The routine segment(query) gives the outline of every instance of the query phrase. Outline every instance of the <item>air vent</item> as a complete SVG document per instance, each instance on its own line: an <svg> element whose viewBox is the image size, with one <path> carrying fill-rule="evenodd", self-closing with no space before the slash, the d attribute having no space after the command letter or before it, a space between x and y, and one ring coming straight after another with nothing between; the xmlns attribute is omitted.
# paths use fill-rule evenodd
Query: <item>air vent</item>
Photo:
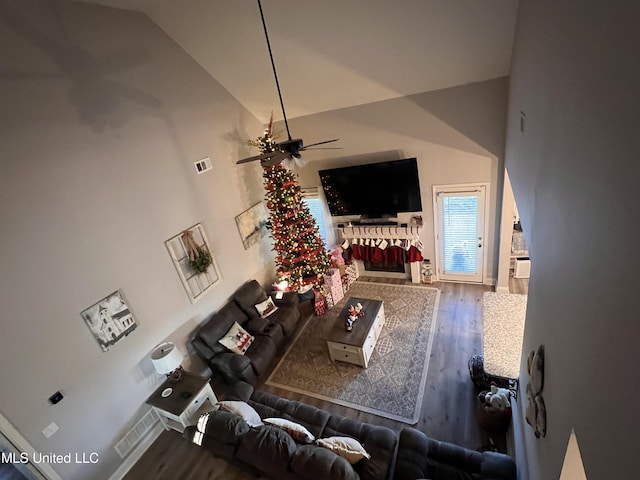
<svg viewBox="0 0 640 480"><path fill-rule="evenodd" d="M201 174L209 170L211 170L212 166L211 161L209 157L207 157L202 159L195 162L194 163L196 170L197 174Z"/></svg>
<svg viewBox="0 0 640 480"><path fill-rule="evenodd" d="M116 445L115 448L121 458L125 458L131 451L145 436L159 419L157 415L153 409L150 409L125 435Z"/></svg>

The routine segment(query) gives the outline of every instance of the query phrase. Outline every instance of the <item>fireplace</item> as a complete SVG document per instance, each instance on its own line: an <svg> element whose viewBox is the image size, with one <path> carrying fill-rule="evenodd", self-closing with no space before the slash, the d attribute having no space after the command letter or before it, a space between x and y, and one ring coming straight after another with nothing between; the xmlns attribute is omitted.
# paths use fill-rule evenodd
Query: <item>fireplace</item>
<svg viewBox="0 0 640 480"><path fill-rule="evenodd" d="M368 226L349 226L340 228L343 240L343 248L353 245L364 246L358 248L372 248L381 245L377 251L378 255L381 248L386 253L380 258L361 254L362 259L354 258L354 262L361 273L364 270L370 272L372 276L390 276L394 278L403 277L408 274L411 279L412 283L421 283L421 270L422 256L418 253L416 257L416 247L399 248L406 240L412 245L418 245L422 226L405 226L372 225Z"/></svg>
<svg viewBox="0 0 640 480"><path fill-rule="evenodd" d="M403 254L401 258L396 261L387 261L383 260L379 261L363 260L364 269L367 271L379 272L394 273L405 273L405 259Z"/></svg>
<svg viewBox="0 0 640 480"><path fill-rule="evenodd" d="M405 273L404 263L400 263L392 262L394 263L378 262L374 262L366 260L363 262L365 271L383 272L394 273Z"/></svg>

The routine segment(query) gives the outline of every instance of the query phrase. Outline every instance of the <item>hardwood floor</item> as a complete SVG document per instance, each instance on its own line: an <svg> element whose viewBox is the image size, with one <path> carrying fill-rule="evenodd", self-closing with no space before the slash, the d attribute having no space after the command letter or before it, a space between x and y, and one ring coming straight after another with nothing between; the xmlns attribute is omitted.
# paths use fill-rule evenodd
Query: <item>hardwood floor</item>
<svg viewBox="0 0 640 480"><path fill-rule="evenodd" d="M469 377L468 361L471 356L482 352L482 296L485 291L492 291L491 287L481 285L446 283L432 285L441 290L434 343L431 355L426 387L419 421L414 427L439 440L450 442L472 449L478 449L489 445L489 437L478 426L475 414L477 393ZM177 432L169 431L160 436L126 476L125 480L150 479L204 479L247 480L255 478L224 461L215 458L204 450L183 440ZM258 386L263 390L287 398L304 402L350 418L386 426L399 432L406 424L288 391L269 386ZM360 277L360 281L391 283L410 283L403 280L393 280L370 277ZM503 451L505 438L494 438L495 443Z"/></svg>

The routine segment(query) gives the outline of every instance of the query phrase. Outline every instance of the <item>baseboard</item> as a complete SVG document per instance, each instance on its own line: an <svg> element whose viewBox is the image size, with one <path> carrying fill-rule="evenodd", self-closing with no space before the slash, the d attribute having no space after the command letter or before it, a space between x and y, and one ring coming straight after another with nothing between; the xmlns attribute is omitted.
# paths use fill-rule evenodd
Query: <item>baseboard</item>
<svg viewBox="0 0 640 480"><path fill-rule="evenodd" d="M161 435L164 430L164 427L161 422L157 422L155 426L150 430L148 435L140 442L126 458L120 466L109 478L109 480L122 480L128 472L142 456L156 439Z"/></svg>
<svg viewBox="0 0 640 480"><path fill-rule="evenodd" d="M496 287L496 293L510 293L509 287Z"/></svg>

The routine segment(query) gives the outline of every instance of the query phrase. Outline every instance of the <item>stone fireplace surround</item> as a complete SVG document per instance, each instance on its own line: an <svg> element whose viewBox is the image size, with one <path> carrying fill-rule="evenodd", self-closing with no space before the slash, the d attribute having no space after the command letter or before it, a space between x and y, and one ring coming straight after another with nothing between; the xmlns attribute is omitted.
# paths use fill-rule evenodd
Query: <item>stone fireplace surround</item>
<svg viewBox="0 0 640 480"><path fill-rule="evenodd" d="M421 250L419 237L423 226L401 226L379 225L364 225L339 227L338 231L340 232L343 244L355 244L364 245L373 241L384 240L390 245L394 245L400 242L407 241L409 246L414 246ZM421 283L421 261L408 262L410 276L412 283ZM360 272L364 271L363 262L354 259Z"/></svg>

